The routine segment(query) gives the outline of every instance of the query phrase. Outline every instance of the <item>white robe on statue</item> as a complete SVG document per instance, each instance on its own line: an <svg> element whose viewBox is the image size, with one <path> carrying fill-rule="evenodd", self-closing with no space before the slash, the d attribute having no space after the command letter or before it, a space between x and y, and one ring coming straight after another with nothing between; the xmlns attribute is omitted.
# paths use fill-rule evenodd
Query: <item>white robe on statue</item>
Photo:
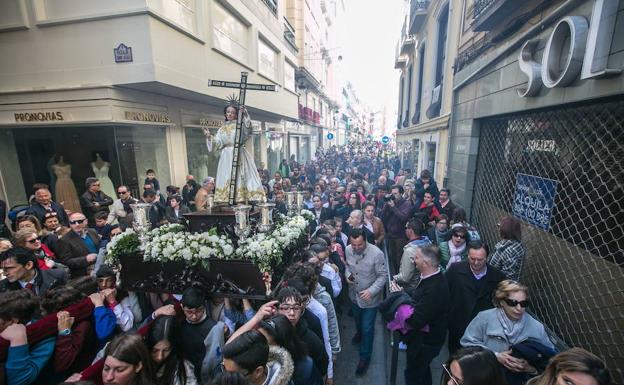
<svg viewBox="0 0 624 385"><path fill-rule="evenodd" d="M233 158L233 149L235 140L236 128L236 121L226 121L219 129L217 133L214 137L206 138L206 142L208 151L212 151L214 146L216 150L221 150L217 170L214 202L228 202ZM239 171L237 186L236 203L248 201L262 201L265 195L261 180L253 159L243 145L239 149L240 156ZM243 144L246 137L245 132L249 130L251 123L247 114L243 121Z"/></svg>

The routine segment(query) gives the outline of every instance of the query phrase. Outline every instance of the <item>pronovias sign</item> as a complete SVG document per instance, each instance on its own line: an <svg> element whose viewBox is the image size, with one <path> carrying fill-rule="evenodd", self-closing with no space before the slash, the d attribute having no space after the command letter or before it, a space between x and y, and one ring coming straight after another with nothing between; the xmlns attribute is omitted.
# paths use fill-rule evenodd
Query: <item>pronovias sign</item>
<svg viewBox="0 0 624 385"><path fill-rule="evenodd" d="M520 70L528 76L527 86L517 89L518 95L522 97L536 96L543 85L549 88L568 86L578 78L580 73L580 79L588 79L618 75L622 69L607 69L607 63L614 32L619 0L595 0L590 24L584 16L568 16L561 19L554 27L544 49L541 63L532 59L539 44L539 39L533 39L525 42L520 51L518 59Z"/></svg>

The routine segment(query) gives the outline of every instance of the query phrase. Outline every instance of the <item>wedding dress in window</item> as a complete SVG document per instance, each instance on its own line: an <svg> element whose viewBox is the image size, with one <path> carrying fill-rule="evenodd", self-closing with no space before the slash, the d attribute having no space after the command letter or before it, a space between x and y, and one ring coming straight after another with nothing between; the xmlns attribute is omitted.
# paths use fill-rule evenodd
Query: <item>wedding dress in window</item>
<svg viewBox="0 0 624 385"><path fill-rule="evenodd" d="M117 195L112 181L109 177L109 171L110 163L106 162L101 163L103 164L98 168L96 162L91 163L93 172L96 178L100 181L101 191L105 194L114 199Z"/></svg>
<svg viewBox="0 0 624 385"><path fill-rule="evenodd" d="M66 210L70 210L72 212L81 212L81 208L77 191L71 177L71 165L65 164L61 156L58 163L51 166L53 171L56 176L55 193L56 191L56 202L61 204Z"/></svg>

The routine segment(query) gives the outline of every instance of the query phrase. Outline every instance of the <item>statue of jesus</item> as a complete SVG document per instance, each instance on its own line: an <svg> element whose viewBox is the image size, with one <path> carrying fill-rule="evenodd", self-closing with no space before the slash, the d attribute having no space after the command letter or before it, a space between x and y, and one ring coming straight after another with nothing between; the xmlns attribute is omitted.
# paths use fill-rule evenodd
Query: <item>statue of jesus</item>
<svg viewBox="0 0 624 385"><path fill-rule="evenodd" d="M239 110L238 102L230 100L224 111L225 121L213 138L208 129L204 129L208 151L221 150L217 171L214 201L220 203L228 202L230 184L235 140L237 119ZM252 157L243 145L239 149L239 166L238 178L236 182L236 203L251 201L264 201L265 194L260 177ZM242 144L251 132L251 121L245 107L240 107L243 116L242 127Z"/></svg>

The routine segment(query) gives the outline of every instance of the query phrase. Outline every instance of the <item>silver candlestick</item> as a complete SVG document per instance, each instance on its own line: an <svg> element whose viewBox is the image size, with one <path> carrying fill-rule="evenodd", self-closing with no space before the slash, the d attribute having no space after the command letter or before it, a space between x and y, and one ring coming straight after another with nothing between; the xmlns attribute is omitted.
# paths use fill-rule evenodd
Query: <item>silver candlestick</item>
<svg viewBox="0 0 624 385"><path fill-rule="evenodd" d="M151 223L149 219L149 211L152 205L151 203L138 202L134 204L129 204L133 211L133 219L132 226L134 230L138 235L141 245L144 246L147 242L147 233L151 227Z"/></svg>
<svg viewBox="0 0 624 385"><path fill-rule="evenodd" d="M261 203L257 205L260 208L261 220L260 224L258 226L258 232L266 232L270 231L273 227L273 214L272 214L275 204L273 203Z"/></svg>
<svg viewBox="0 0 624 385"><path fill-rule="evenodd" d="M233 207L236 222L235 229L235 233L240 241L244 241L246 237L250 234L251 228L249 218L250 209L253 207L249 205L241 205L243 204Z"/></svg>
<svg viewBox="0 0 624 385"><path fill-rule="evenodd" d="M293 216L296 215L297 211L297 192L291 191L285 193L288 213L289 216Z"/></svg>

